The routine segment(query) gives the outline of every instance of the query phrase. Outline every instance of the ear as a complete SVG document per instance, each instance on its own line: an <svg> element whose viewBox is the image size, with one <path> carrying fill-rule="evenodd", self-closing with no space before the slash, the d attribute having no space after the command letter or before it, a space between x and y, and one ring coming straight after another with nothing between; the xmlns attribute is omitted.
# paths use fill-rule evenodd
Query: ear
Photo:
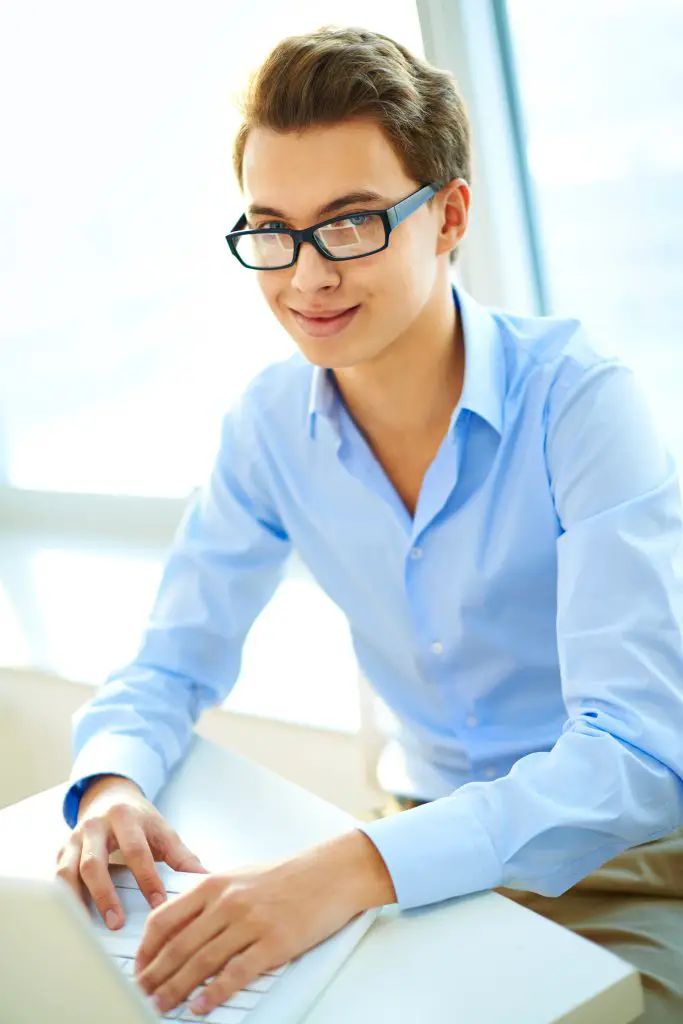
<svg viewBox="0 0 683 1024"><path fill-rule="evenodd" d="M457 247L467 231L471 193L467 182L461 178L454 178L441 189L436 198L437 207L440 220L436 254L440 255L451 251Z"/></svg>

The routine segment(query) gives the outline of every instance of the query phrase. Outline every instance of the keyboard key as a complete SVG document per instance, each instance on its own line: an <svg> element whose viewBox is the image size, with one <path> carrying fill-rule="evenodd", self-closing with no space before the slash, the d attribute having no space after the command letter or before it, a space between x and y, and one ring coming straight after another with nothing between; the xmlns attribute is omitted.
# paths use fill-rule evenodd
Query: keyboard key
<svg viewBox="0 0 683 1024"><path fill-rule="evenodd" d="M241 1024L248 1019L249 1011L226 1007L221 1005L204 1018L205 1024Z"/></svg>
<svg viewBox="0 0 683 1024"><path fill-rule="evenodd" d="M110 865L110 875L117 890L136 890L140 891L137 880L132 872L129 868L118 865ZM182 885L175 884L174 872L166 873L159 869L158 863L156 867L161 880L168 895L178 895L182 890Z"/></svg>
<svg viewBox="0 0 683 1024"><path fill-rule="evenodd" d="M190 1002L199 994L204 990L204 986L200 985L192 991L186 999L175 1008L166 1012L167 1018L174 1020L180 1020L185 1019L183 1015L192 1014L188 1007ZM203 1021L205 1016L201 1015L194 1015L193 1019Z"/></svg>
<svg viewBox="0 0 683 1024"><path fill-rule="evenodd" d="M102 929L96 928L94 930L99 938L103 943L106 951L112 958L119 957L135 957L139 943L139 938L123 933L121 929L117 932L110 932L104 925Z"/></svg>
<svg viewBox="0 0 683 1024"><path fill-rule="evenodd" d="M170 1010L164 1011L163 1021L169 1021L178 1019L183 1012L187 1010L187 1001L184 1001L176 1007Z"/></svg>
<svg viewBox="0 0 683 1024"><path fill-rule="evenodd" d="M123 908L126 919L133 913L137 913L146 917L151 913L152 909L146 898L139 889L116 887L117 891L117 895Z"/></svg>
<svg viewBox="0 0 683 1024"><path fill-rule="evenodd" d="M169 1020L187 1021L192 1020L200 1022L204 1022L206 1020L206 1016L193 1014L189 1009L188 1002L186 1001L181 1004L176 1010L170 1012Z"/></svg>
<svg viewBox="0 0 683 1024"><path fill-rule="evenodd" d="M233 1008L250 1010L254 1008L261 998L261 993L243 989L232 996L222 1005Z"/></svg>
<svg viewBox="0 0 683 1024"><path fill-rule="evenodd" d="M245 1009L230 1008L226 1006L220 1006L206 1015L198 1015L191 1012L186 1006L183 1013L176 1019L183 1022L196 1021L205 1024L242 1024L242 1022L247 1021L249 1016L249 1011Z"/></svg>
<svg viewBox="0 0 683 1024"><path fill-rule="evenodd" d="M173 1009L165 1012L163 1019L164 1021L169 1020L174 1020L183 1019L183 1014L191 1013L188 1009L188 1001L186 1000ZM203 1020L201 1016L196 1019Z"/></svg>
<svg viewBox="0 0 683 1024"><path fill-rule="evenodd" d="M273 976L269 975L261 975L255 979L246 986L246 990L263 993L270 989L277 979Z"/></svg>

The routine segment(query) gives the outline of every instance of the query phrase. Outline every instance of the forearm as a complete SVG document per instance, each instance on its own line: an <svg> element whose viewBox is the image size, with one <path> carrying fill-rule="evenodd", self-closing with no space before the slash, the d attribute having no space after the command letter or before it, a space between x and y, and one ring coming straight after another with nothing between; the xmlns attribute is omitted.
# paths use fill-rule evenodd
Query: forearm
<svg viewBox="0 0 683 1024"><path fill-rule="evenodd" d="M73 825L78 790L76 784L91 777L123 776L135 783L147 799L154 801L173 767L184 753L190 737L194 713L192 684L159 670L155 671L146 665L133 662L108 679L91 700L78 709L73 719L73 746L75 755L69 778L70 785L65 797L64 814L68 824ZM91 793L90 785L81 797L81 803Z"/></svg>
<svg viewBox="0 0 683 1024"><path fill-rule="evenodd" d="M400 909L407 909L501 886L532 891L547 896L557 896L623 850L666 834L683 823L683 789L680 779L658 760L585 723L583 730L567 730L550 752L537 752L520 758L506 776L491 782L470 782L447 796L408 811L363 824L362 829L377 845L391 875Z"/></svg>

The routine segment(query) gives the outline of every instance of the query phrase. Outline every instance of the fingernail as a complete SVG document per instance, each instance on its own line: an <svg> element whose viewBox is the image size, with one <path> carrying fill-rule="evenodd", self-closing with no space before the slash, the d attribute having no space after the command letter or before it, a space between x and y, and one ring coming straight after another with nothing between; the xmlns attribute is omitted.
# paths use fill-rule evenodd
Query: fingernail
<svg viewBox="0 0 683 1024"><path fill-rule="evenodd" d="M154 908L158 907L162 903L166 901L166 897L162 893L156 892L150 897L150 905Z"/></svg>
<svg viewBox="0 0 683 1024"><path fill-rule="evenodd" d="M200 995L194 1000L189 1003L188 1006L191 1011L195 1013L203 1013L206 1009L208 1005L208 999L204 995Z"/></svg>
<svg viewBox="0 0 683 1024"><path fill-rule="evenodd" d="M119 921L118 915L114 910L110 910L106 912L105 919L106 923L109 928L115 928Z"/></svg>

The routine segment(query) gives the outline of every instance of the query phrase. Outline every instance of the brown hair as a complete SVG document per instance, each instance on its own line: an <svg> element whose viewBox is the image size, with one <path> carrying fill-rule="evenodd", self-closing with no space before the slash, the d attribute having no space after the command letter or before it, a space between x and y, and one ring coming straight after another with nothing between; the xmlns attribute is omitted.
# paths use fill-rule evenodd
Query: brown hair
<svg viewBox="0 0 683 1024"><path fill-rule="evenodd" d="M242 163L248 131L257 126L283 132L336 123L356 116L372 116L385 131L407 173L420 184L438 182L440 188L457 176L471 182L470 125L467 111L452 74L433 66L390 38L364 28L327 25L306 34L290 36L280 41L250 78L238 105L243 121L234 140L233 165L241 190L243 186ZM450 262L457 260L457 248L450 253Z"/></svg>

